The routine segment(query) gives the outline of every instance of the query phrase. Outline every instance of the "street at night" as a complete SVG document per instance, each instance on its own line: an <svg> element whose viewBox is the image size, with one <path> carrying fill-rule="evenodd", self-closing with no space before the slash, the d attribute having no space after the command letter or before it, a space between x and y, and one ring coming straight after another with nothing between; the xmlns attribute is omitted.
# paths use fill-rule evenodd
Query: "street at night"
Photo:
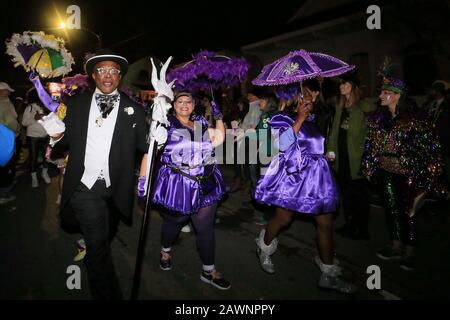
<svg viewBox="0 0 450 320"><path fill-rule="evenodd" d="M63 1L16 1L4 6L0 14L0 238L0 300L147 300L169 318L217 316L219 303L224 313L253 317L291 313L307 301L324 301L324 312L329 302L382 303L386 300L446 300L450 299L450 20L450 2L446 0L354 1L280 1L267 4L243 1L160 3L67 0Z"/></svg>

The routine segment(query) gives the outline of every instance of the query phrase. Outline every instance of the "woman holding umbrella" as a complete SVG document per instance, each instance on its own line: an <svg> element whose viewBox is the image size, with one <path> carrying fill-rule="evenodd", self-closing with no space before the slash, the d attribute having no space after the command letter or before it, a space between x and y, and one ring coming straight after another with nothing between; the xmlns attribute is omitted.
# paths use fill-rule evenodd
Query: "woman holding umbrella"
<svg viewBox="0 0 450 320"><path fill-rule="evenodd" d="M222 290L227 290L232 286L222 277L215 267L215 243L214 222L217 204L225 192L222 175L217 165L213 159L213 148L224 141L225 131L221 113L216 104L212 102L212 112L217 127L209 129L206 119L202 116L193 116L194 104L193 96L187 92L180 92L174 98L174 114L169 116L168 138L159 160L155 181L159 181L154 186L151 196L153 202L159 204L163 207L162 242L160 257L160 269L165 270L172 270L172 257L171 250L182 228L190 218L197 232L197 247L203 266L200 279Z"/></svg>
<svg viewBox="0 0 450 320"><path fill-rule="evenodd" d="M351 293L355 290L354 286L339 278L341 270L333 261L333 213L338 209L338 197L337 188L332 173L324 156L324 138L316 121L315 106L319 100L320 92L313 89L315 80L308 80L302 84L302 94L296 97L295 110L282 112L271 119L272 132L278 132L280 153L274 157L265 175L259 179L254 198L261 203L276 206L276 212L274 216L260 233L256 241L260 265L266 273L272 274L276 271L270 257L276 251L278 243L277 237L283 227L289 224L296 213L300 213L314 217L317 224L317 241L319 256L315 259L322 272L319 282L319 287L327 289L334 289L344 293Z"/></svg>

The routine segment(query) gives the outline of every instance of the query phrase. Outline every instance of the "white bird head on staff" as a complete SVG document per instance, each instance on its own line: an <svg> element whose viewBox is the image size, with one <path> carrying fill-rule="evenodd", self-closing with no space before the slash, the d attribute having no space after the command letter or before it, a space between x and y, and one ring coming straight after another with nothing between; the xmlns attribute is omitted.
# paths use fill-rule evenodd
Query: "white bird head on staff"
<svg viewBox="0 0 450 320"><path fill-rule="evenodd" d="M160 76L158 80L157 71L153 60L151 57L152 69L152 73L151 82L158 95L154 98L154 102L152 106L153 111L152 114L152 120L157 121L165 125L168 125L167 114L169 110L172 106L171 103L174 99L174 95L172 90L175 80L169 83L166 82L166 72L171 61L173 57L169 57L162 67L160 71Z"/></svg>

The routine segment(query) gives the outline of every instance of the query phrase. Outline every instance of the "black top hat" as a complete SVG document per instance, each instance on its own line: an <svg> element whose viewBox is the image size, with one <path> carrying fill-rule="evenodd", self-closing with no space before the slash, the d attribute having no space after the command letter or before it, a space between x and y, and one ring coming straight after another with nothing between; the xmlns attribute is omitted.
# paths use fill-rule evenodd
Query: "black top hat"
<svg viewBox="0 0 450 320"><path fill-rule="evenodd" d="M94 71L94 68L97 63L104 61L111 61L115 62L120 65L121 75L124 76L128 69L128 63L127 59L114 53L112 50L104 48L106 49L101 49L93 56L88 59L85 64L85 69L87 76L91 76Z"/></svg>
<svg viewBox="0 0 450 320"><path fill-rule="evenodd" d="M339 79L344 82L349 82L355 85L355 86L360 87L361 83L359 72L360 71L356 68L339 76Z"/></svg>

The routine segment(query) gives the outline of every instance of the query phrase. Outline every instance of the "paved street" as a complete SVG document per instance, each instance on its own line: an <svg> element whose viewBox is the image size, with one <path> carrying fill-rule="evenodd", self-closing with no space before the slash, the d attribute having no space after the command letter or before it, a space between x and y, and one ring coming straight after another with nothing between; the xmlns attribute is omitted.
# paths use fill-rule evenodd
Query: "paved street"
<svg viewBox="0 0 450 320"><path fill-rule="evenodd" d="M200 281L201 262L196 251L194 233L181 233L178 243L173 248L173 270L163 271L159 269L159 244L161 219L156 211L152 211L141 284L140 299L160 299L164 300L181 299L205 300L212 299L248 300L289 299L318 299L322 300L343 299L448 299L450 295L450 213L432 208L433 203L427 204L420 213L418 221L419 239L416 271L408 272L400 269L397 262L383 262L375 256L375 252L383 246L387 239L382 208L372 205L370 227L371 239L367 241L346 239L336 235L337 257L345 268L345 275L361 288L353 298L334 292L325 292L317 289L319 270L312 260L316 252L314 241L314 226L311 220L298 217L280 237L279 249L273 257L277 273L271 276L264 273L258 265L254 240L261 227L255 224L254 211L248 194L242 191L232 194L220 205L218 214L220 221L216 226L217 259L216 266L232 284L231 290L221 291ZM15 188L16 200L0 206L0 253L2 260L0 267L0 299L90 299L85 268L82 262L72 262L76 252L76 241L81 236L66 233L59 229L57 214L58 207L55 203L57 196L56 170L52 170L52 183L46 186L42 180L39 188L31 189L29 176L23 173L18 176ZM122 224L113 245L113 257L125 297L130 296L135 259L141 221L141 211L137 206L134 215L134 226L130 228ZM81 290L70 290L66 288L67 267L74 264L81 267ZM379 265L381 272L381 290L368 290L366 286L367 275L366 270L369 265ZM226 166L223 171L228 179L232 171ZM336 219L336 225L342 225L342 215Z"/></svg>

